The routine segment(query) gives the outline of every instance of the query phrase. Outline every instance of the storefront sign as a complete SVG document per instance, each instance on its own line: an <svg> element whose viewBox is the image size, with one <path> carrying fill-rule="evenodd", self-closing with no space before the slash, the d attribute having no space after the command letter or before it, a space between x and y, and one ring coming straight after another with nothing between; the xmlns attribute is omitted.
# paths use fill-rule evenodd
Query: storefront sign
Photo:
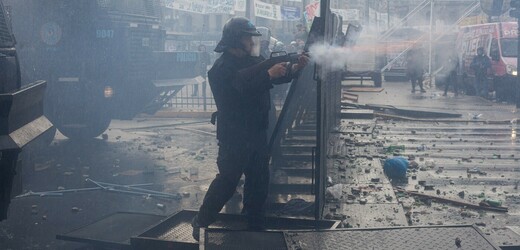
<svg viewBox="0 0 520 250"><path fill-rule="evenodd" d="M274 20L282 20L281 7L282 6L272 4L268 4L263 2L257 1L255 1L255 16L258 17Z"/></svg>
<svg viewBox="0 0 520 250"><path fill-rule="evenodd" d="M281 6L281 9L282 19L288 21L299 21L301 18L301 13L300 8L296 7Z"/></svg>

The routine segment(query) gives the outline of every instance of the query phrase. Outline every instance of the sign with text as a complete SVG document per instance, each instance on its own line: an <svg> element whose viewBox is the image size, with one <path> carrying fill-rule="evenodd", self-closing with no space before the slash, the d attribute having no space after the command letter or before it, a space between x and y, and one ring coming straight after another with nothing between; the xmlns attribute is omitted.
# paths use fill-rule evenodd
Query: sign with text
<svg viewBox="0 0 520 250"><path fill-rule="evenodd" d="M165 7L172 9L177 10L195 13L202 14L234 14L235 8L236 7L235 0L165 0Z"/></svg>
<svg viewBox="0 0 520 250"><path fill-rule="evenodd" d="M356 21L360 20L360 14L358 9L331 9L332 12L339 15L343 18L343 21Z"/></svg>
<svg viewBox="0 0 520 250"><path fill-rule="evenodd" d="M281 6L272 4L270 4L258 1L254 1L255 16L258 17L274 20L282 20Z"/></svg>
<svg viewBox="0 0 520 250"><path fill-rule="evenodd" d="M234 9L235 11L244 12L246 11L246 0L235 0L235 5Z"/></svg>
<svg viewBox="0 0 520 250"><path fill-rule="evenodd" d="M290 21L299 21L301 18L301 13L300 8L297 7L281 6L281 12L283 20Z"/></svg>

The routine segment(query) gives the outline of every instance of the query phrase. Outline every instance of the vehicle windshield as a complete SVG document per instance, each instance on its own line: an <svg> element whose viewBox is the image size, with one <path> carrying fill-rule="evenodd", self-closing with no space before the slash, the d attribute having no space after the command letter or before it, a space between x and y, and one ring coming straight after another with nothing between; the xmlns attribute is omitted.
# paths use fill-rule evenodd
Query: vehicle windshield
<svg viewBox="0 0 520 250"><path fill-rule="evenodd" d="M501 40L502 56L505 57L516 57L518 53L518 39L514 38L509 38L507 39L503 39Z"/></svg>

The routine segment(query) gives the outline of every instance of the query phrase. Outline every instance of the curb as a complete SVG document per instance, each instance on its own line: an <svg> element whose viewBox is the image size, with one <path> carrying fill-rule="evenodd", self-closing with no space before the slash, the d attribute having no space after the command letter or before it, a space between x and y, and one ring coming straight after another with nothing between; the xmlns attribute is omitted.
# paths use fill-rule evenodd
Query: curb
<svg viewBox="0 0 520 250"><path fill-rule="evenodd" d="M148 118L206 118L210 119L212 114L215 111L182 111L166 110L162 110L164 111L159 111L156 113L152 115L144 114L140 114L139 117Z"/></svg>

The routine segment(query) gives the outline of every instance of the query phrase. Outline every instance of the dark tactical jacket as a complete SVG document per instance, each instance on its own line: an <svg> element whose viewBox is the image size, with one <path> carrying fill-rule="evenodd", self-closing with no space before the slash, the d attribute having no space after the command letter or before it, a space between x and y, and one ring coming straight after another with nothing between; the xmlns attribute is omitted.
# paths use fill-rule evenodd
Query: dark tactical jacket
<svg viewBox="0 0 520 250"><path fill-rule="evenodd" d="M216 61L208 73L209 83L214 96L218 112L217 123L217 138L220 143L230 144L230 143L247 146L253 146L257 144L265 144L266 140L266 132L269 122L268 115L270 107L270 89L273 88L273 84L279 84L288 82L292 79L292 75L277 79L271 81L266 69L251 71L251 67L257 65L265 59L262 57L254 57L248 56L241 58L236 57L230 53L224 52Z"/></svg>
<svg viewBox="0 0 520 250"><path fill-rule="evenodd" d="M476 55L473 59L470 65L470 68L475 71L475 75L478 77L483 77L487 76L488 71L491 67L491 63L490 58L485 55L481 55L483 56Z"/></svg>

